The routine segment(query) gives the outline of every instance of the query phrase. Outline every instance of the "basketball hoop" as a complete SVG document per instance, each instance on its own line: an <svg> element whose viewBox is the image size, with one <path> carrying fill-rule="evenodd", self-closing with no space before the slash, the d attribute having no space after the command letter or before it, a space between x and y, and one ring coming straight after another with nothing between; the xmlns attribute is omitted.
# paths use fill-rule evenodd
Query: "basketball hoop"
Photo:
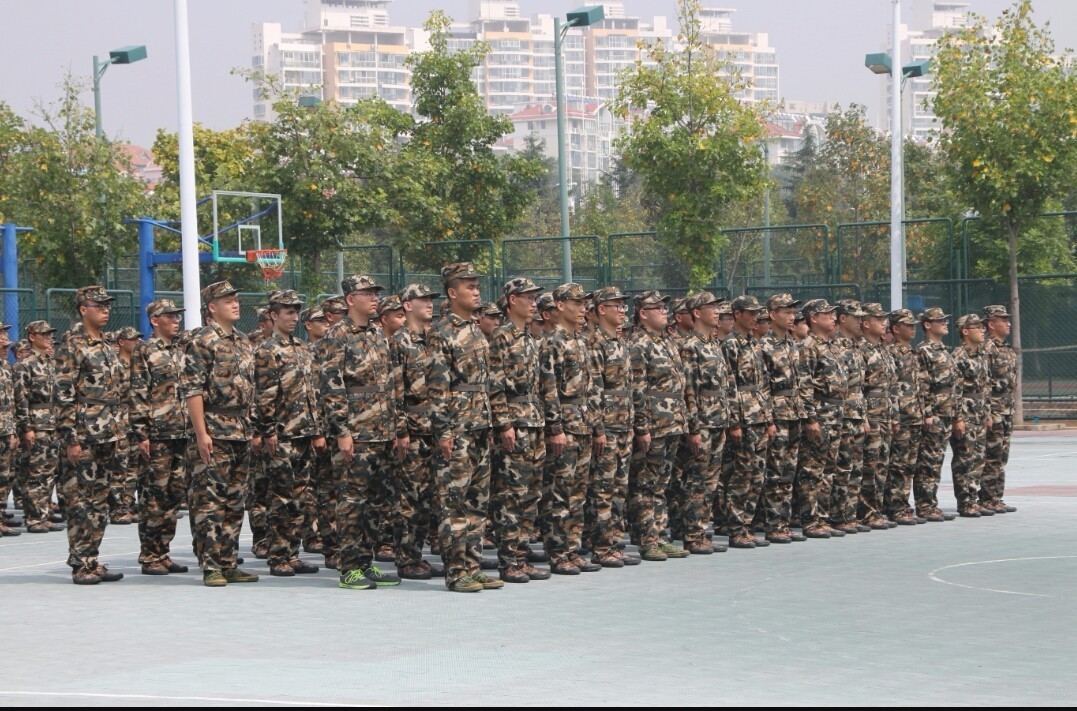
<svg viewBox="0 0 1077 711"><path fill-rule="evenodd" d="M286 259L287 249L260 249L246 252L246 257L248 262L256 262L263 272L263 276L267 284L271 283L283 276Z"/></svg>

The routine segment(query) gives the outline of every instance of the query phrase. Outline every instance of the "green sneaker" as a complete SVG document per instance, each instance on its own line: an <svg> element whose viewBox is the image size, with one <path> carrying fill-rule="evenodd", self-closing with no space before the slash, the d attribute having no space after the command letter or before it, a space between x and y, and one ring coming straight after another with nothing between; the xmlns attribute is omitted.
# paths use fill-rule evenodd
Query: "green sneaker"
<svg viewBox="0 0 1077 711"><path fill-rule="evenodd" d="M659 549L669 558L685 558L689 556L689 552L668 542L663 542L659 544Z"/></svg>
<svg viewBox="0 0 1077 711"><path fill-rule="evenodd" d="M233 568L222 571L223 576L228 583L253 583L258 582L259 578L258 574L248 573L237 568Z"/></svg>
<svg viewBox="0 0 1077 711"><path fill-rule="evenodd" d="M346 589L360 590L371 589L375 589L377 586L375 582L366 578L362 570L342 571L339 576L338 587Z"/></svg>
<svg viewBox="0 0 1077 711"><path fill-rule="evenodd" d="M376 566L371 565L361 570L367 579L375 582L377 586L395 586L401 584L401 579L396 574L385 572Z"/></svg>
<svg viewBox="0 0 1077 711"><path fill-rule="evenodd" d="M447 585L450 592L478 592L483 590L484 586L479 582L470 576L465 576Z"/></svg>
<svg viewBox="0 0 1077 711"><path fill-rule="evenodd" d="M471 576L474 581L479 583L484 590L499 589L504 587L504 582L500 580L494 579L481 572L478 573L478 574Z"/></svg>
<svg viewBox="0 0 1077 711"><path fill-rule="evenodd" d="M208 587L222 587L226 586L228 582L220 570L212 569L203 572L203 584Z"/></svg>
<svg viewBox="0 0 1077 711"><path fill-rule="evenodd" d="M668 557L659 547L655 546L641 549L640 554L642 560L649 561L666 561Z"/></svg>

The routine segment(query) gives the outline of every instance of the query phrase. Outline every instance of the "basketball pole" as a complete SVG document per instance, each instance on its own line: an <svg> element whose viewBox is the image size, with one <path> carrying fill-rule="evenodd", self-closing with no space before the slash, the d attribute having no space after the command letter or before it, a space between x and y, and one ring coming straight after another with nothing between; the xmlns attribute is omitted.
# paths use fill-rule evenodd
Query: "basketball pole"
<svg viewBox="0 0 1077 711"><path fill-rule="evenodd" d="M193 120L190 71L190 50L188 24L187 0L174 0L177 68L178 138L178 150L180 181L182 276L185 313L185 326L189 329L202 326L200 302L200 268L193 139Z"/></svg>

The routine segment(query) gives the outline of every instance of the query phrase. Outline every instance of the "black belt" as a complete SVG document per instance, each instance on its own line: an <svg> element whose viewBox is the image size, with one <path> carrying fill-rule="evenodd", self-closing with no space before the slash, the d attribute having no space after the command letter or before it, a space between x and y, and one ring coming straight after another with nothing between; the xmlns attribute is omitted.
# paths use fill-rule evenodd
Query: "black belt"
<svg viewBox="0 0 1077 711"><path fill-rule="evenodd" d="M772 397L791 397L795 395L795 390L791 389L787 389L785 390L772 392Z"/></svg>
<svg viewBox="0 0 1077 711"><path fill-rule="evenodd" d="M843 406L847 402L843 399L829 398L816 395L815 400L826 404L834 406Z"/></svg>
<svg viewBox="0 0 1077 711"><path fill-rule="evenodd" d="M886 393L884 389L880 388L873 389L868 389L864 391L864 396L867 397L877 398L885 396Z"/></svg>
<svg viewBox="0 0 1077 711"><path fill-rule="evenodd" d="M369 386L352 386L346 388L346 394L370 394L386 392L387 388L383 383L379 385Z"/></svg>
<svg viewBox="0 0 1077 711"><path fill-rule="evenodd" d="M228 408L206 407L205 412L218 415L240 418L247 415L247 408Z"/></svg>
<svg viewBox="0 0 1077 711"><path fill-rule="evenodd" d="M758 392L759 387L755 385L751 385L749 386L737 386L737 392Z"/></svg>
<svg viewBox="0 0 1077 711"><path fill-rule="evenodd" d="M106 406L118 406L122 403L118 400L109 400L85 396L77 396L77 402L84 404L94 404Z"/></svg>
<svg viewBox="0 0 1077 711"><path fill-rule="evenodd" d="M663 398L678 399L683 397L683 393L668 391L646 390L645 394L652 397L659 398Z"/></svg>
<svg viewBox="0 0 1077 711"><path fill-rule="evenodd" d="M587 404L587 398L583 397L574 397L570 398L562 397L560 400L561 404L579 405L583 405Z"/></svg>
<svg viewBox="0 0 1077 711"><path fill-rule="evenodd" d="M518 404L531 403L538 404L538 398L532 394L525 395L516 395L507 397L507 402L513 404Z"/></svg>
<svg viewBox="0 0 1077 711"><path fill-rule="evenodd" d="M632 395L632 391L625 389L605 389L602 394L613 396L622 396L626 397Z"/></svg>
<svg viewBox="0 0 1077 711"><path fill-rule="evenodd" d="M452 387L452 392L475 392L484 393L488 392L488 383L464 383Z"/></svg>

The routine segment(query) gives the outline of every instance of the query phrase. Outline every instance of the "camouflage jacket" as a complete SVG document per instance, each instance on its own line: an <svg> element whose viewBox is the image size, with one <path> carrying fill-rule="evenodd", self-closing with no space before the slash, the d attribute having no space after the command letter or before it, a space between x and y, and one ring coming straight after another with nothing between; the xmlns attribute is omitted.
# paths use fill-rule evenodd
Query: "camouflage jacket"
<svg viewBox="0 0 1077 711"><path fill-rule="evenodd" d="M15 435L17 431L16 414L16 401L14 372L5 359L0 365L0 435L5 436Z"/></svg>
<svg viewBox="0 0 1077 711"><path fill-rule="evenodd" d="M805 414L805 420L810 423L817 423L832 427L840 425L843 416L844 404L848 396L848 381L843 354L833 339L825 340L814 334L809 334L800 345L801 375L800 379L801 399Z"/></svg>
<svg viewBox="0 0 1077 711"><path fill-rule="evenodd" d="M989 338L984 345L989 363L990 392L988 396L992 417L1013 416L1015 407L1015 391L1017 375L1017 360L1016 353L1011 345L1003 340Z"/></svg>
<svg viewBox="0 0 1077 711"><path fill-rule="evenodd" d="M639 326L634 330L630 346L630 355L634 390L635 420L634 428L636 435L650 434L653 438L683 434L687 425L687 410L685 401L686 379L682 362L676 345L671 338Z"/></svg>
<svg viewBox="0 0 1077 711"><path fill-rule="evenodd" d="M924 418L940 416L950 418L955 417L955 388L958 377L951 353L943 343L924 339L916 348L923 387Z"/></svg>
<svg viewBox="0 0 1077 711"><path fill-rule="evenodd" d="M218 323L212 321L198 330L187 345L181 389L184 398L201 395L203 399L204 416L207 433L214 439L237 441L246 441L255 436L250 425L250 419L254 398L254 364L253 353L247 336L235 329L227 335Z"/></svg>
<svg viewBox="0 0 1077 711"><path fill-rule="evenodd" d="M183 355L178 345L157 337L153 337L137 344L132 357L132 371L130 409L131 427L138 441L184 439L189 436L189 420L186 400L182 395L182 380L184 369Z"/></svg>
<svg viewBox="0 0 1077 711"><path fill-rule="evenodd" d="M16 365L14 370L16 403L15 408L18 433L23 434L29 431L40 432L49 432L55 430L56 422L54 401L56 388L54 363L51 357L34 351L30 356Z"/></svg>
<svg viewBox="0 0 1077 711"><path fill-rule="evenodd" d="M112 442L127 437L129 432L128 409L125 405L128 391L128 376L126 367L110 345L103 340L92 338L84 331L69 336L58 349L55 360L56 386L57 433L67 447L75 444Z"/></svg>
<svg viewBox="0 0 1077 711"><path fill-rule="evenodd" d="M880 343L876 345L862 338L859 345L864 362L864 385L863 389L866 409L866 418L870 423L888 425L899 422L897 395L897 373L893 357L889 349Z"/></svg>
<svg viewBox="0 0 1077 711"><path fill-rule="evenodd" d="M284 337L274 332L259 345L254 354L255 404L253 427L257 436L277 436L281 438L294 439L323 435L324 431L317 394L318 386L311 352L307 346L293 336Z"/></svg>
<svg viewBox="0 0 1077 711"><path fill-rule="evenodd" d="M435 438L439 440L452 436L457 432L490 429L492 422L490 405L489 346L481 330L471 321L450 312L430 329L427 338L433 357L433 364L427 380L432 406L432 427Z"/></svg>
<svg viewBox="0 0 1077 711"><path fill-rule="evenodd" d="M334 325L316 345L317 357L321 370L320 389L324 410L326 432L333 437L349 436L360 442L383 442L407 435L407 423L403 412L397 410L397 404L403 401L403 382L394 376L388 344L383 332L372 325L360 326L348 316Z"/></svg>
<svg viewBox="0 0 1077 711"><path fill-rule="evenodd" d="M801 401L799 345L788 334L780 340L774 332L766 334L760 341L763 361L769 377L770 399L774 421L798 421L804 419L805 410Z"/></svg>
<svg viewBox="0 0 1077 711"><path fill-rule="evenodd" d="M614 334L609 334L599 326L590 334L589 349L596 384L601 390L600 416L603 432L628 433L632 429L634 420L633 381L629 348L625 340Z"/></svg>
<svg viewBox="0 0 1077 711"><path fill-rule="evenodd" d="M542 428L544 423L543 408L539 396L539 344L527 328L521 329L511 322L494 329L490 341L489 367L491 382L490 396L493 424L500 432L512 428Z"/></svg>
<svg viewBox="0 0 1077 711"><path fill-rule="evenodd" d="M539 394L543 404L546 433L551 436L566 433L578 435L593 434L597 436L604 434L602 418L598 416L601 405L600 385L596 384L593 377L593 365L584 335L580 333L570 333L563 327L559 325L542 343L539 354Z"/></svg>
<svg viewBox="0 0 1077 711"><path fill-rule="evenodd" d="M721 430L729 426L732 414L731 405L737 401L736 382L726 363L721 343L716 339L694 334L680 343L680 356L686 373L686 384L685 397L688 434L698 434L702 429Z"/></svg>
<svg viewBox="0 0 1077 711"><path fill-rule="evenodd" d="M920 424L924 418L924 391L917 353L913 347L895 343L889 349L895 368L895 405L898 415L898 422L903 425Z"/></svg>
<svg viewBox="0 0 1077 711"><path fill-rule="evenodd" d="M405 324L393 336L390 347L395 380L400 379L402 388L403 400L396 406L405 413L409 433L428 436L432 435L431 414L432 409L427 386L428 375L433 365L433 356L424 333L417 333Z"/></svg>
<svg viewBox="0 0 1077 711"><path fill-rule="evenodd" d="M864 420L866 416L866 404L863 393L864 387L865 365L864 357L860 347L860 339L854 340L842 335L838 335L833 339L836 346L840 351L845 363L847 377L848 393L843 413L843 418L851 420Z"/></svg>
<svg viewBox="0 0 1077 711"><path fill-rule="evenodd" d="M956 405L954 415L955 419L964 420L970 432L974 426L982 427L984 422L991 414L988 401L991 388L989 355L983 346L971 353L965 346L960 346L953 351L954 366L958 377L955 390Z"/></svg>
<svg viewBox="0 0 1077 711"><path fill-rule="evenodd" d="M732 405L732 427L744 427L753 425L770 424L774 421L770 400L770 389L768 376L758 341L749 334L742 334L735 330L722 342L725 358L736 382L737 396Z"/></svg>

